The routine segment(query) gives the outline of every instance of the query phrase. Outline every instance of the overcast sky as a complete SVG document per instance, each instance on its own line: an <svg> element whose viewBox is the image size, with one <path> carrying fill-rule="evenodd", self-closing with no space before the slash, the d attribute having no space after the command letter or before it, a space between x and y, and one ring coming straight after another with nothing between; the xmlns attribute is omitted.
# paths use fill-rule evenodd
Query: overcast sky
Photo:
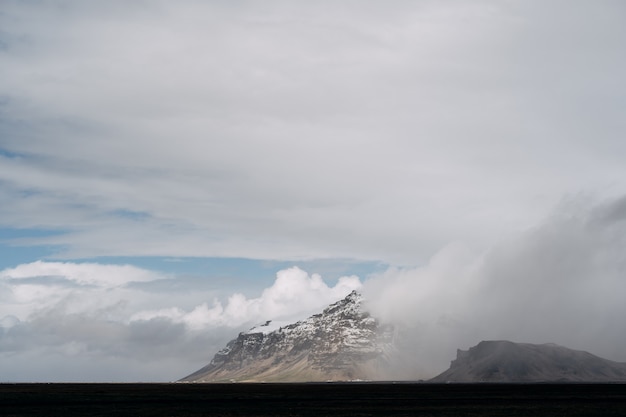
<svg viewBox="0 0 626 417"><path fill-rule="evenodd" d="M299 319L361 287L375 312L389 321L408 321L419 341L426 374L453 358L456 351L487 339L505 338L531 342L557 342L626 362L625 310L617 295L626 293L626 78L626 3L618 0L383 1L126 1L0 0L0 356L0 381L164 381L177 379L206 364L225 342L256 321Z"/></svg>

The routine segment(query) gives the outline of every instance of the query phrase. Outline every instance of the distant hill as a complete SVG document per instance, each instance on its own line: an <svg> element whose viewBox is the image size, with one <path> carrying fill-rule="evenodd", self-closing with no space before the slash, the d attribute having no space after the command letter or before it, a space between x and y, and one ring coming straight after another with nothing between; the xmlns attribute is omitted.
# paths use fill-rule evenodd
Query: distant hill
<svg viewBox="0 0 626 417"><path fill-rule="evenodd" d="M533 382L626 382L626 363L615 362L598 357L587 352L574 350L553 344L541 344L515 343L508 341L483 341L466 351L458 350L456 359L452 361L449 369L429 381L438 383L451 382L461 383L484 382L490 383Z"/></svg>
<svg viewBox="0 0 626 417"><path fill-rule="evenodd" d="M381 327L378 322L367 313L361 310L361 294L353 292L345 298L327 307L322 313L314 315L305 320L277 328L269 321L246 332L241 333L214 356L213 360L206 366L181 380L183 382L223 382L227 381L262 382L343 381L361 379L369 379L385 368L385 352L391 338L390 329Z"/></svg>
<svg viewBox="0 0 626 417"><path fill-rule="evenodd" d="M182 382L280 382L389 380L398 362L406 368L406 375L412 375L412 363L403 363L397 353L395 330L389 326L384 326L362 309L362 296L356 291L305 320L285 325L269 321L240 334L215 355L208 365L180 380ZM574 350L553 344L533 344L504 341L483 341L466 351L457 350L457 358L451 362L450 368L427 382L442 383L597 382L626 382L626 364L604 359L583 351Z"/></svg>

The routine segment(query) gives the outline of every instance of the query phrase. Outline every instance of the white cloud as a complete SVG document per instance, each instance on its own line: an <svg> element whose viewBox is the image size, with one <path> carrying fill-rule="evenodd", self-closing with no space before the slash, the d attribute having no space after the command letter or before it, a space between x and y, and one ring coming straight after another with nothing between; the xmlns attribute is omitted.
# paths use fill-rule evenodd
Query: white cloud
<svg viewBox="0 0 626 417"><path fill-rule="evenodd" d="M232 294L224 303L214 298L211 308L206 302L190 306L186 290L181 298L168 293L167 288L145 291L143 286L134 284L174 278L138 268L121 265L83 264L39 261L0 271L0 285L5 289L0 307L0 351L13 361L4 361L0 372L4 381L51 380L103 381L107 378L118 381L155 380L166 381L176 379L204 365L212 356L240 331L267 320L276 320L290 323L309 316L361 286L359 278L352 276L339 278L334 286L328 286L317 273L311 275L295 266L278 272L275 282L254 299L239 293ZM86 367L84 373L70 371L51 373L44 370L54 368L47 361L81 363L89 358L97 362L108 363L117 373L94 366ZM42 373L22 373L21 368L27 363L38 363ZM159 372L149 368L163 362L169 363ZM194 300L199 297L212 298L211 292L195 294Z"/></svg>
<svg viewBox="0 0 626 417"><path fill-rule="evenodd" d="M354 258L416 265L450 242L460 240L482 249L505 232L529 228L565 194L586 190L603 195L618 195L626 190L621 105L625 93L622 78L626 64L621 47L625 36L621 5L611 2L578 3L513 2L403 2L390 9L371 2L239 4L226 5L193 1L170 4L111 2L101 6L51 1L35 6L22 2L7 2L1 22L4 29L0 88L4 93L0 146L22 157L0 156L0 220L3 226L59 229L67 233L30 239L19 243L54 245L68 258L114 255L219 256L277 259Z"/></svg>
<svg viewBox="0 0 626 417"><path fill-rule="evenodd" d="M93 263L52 262L36 261L0 271L0 285L6 288L6 294L0 307L0 317L4 314L13 314L23 320L36 311L61 308L68 314L74 314L98 311L102 314L114 314L115 310L124 309L123 302L132 296L132 291L127 288L128 284L166 279L167 276L157 272L146 270L129 265L106 265Z"/></svg>
<svg viewBox="0 0 626 417"><path fill-rule="evenodd" d="M465 348L486 339L504 339L540 343L553 342L588 351L617 361L626 361L623 353L626 343L623 319L626 311L622 298L626 285L623 279L626 267L622 249L626 243L626 198L616 199L597 204L593 199L578 198L564 201L546 220L528 231L507 237L484 252L476 253L461 243L449 244L419 268L392 268L365 281L363 288L372 314L399 327L399 350L402 367L399 376L413 378L432 376L446 367L458 348ZM214 301L186 305L164 289L144 292L143 286L77 285L76 270L88 267L96 277L113 270L126 274L115 283L136 281L136 277L152 277L151 272L108 265L63 263L70 285L41 275L41 271L59 270L58 263L41 262L4 270L0 275L0 284L4 287L1 317L0 350L16 358L14 367L5 364L6 374L18 379L18 365L34 354L32 348L37 347L40 361L55 355L56 361L93 359L120 364L118 380L142 379L140 374L127 372L121 365L135 362L134 369L145 371L145 375L158 375L147 364L165 361L171 364L160 373L159 380L173 379L206 363L215 352L240 331L269 319L287 323L306 317L361 286L359 277L341 277L334 286L329 286L316 274L310 274L296 267L279 271L273 284L253 298L236 292L225 300L217 300L207 292L205 299ZM57 378L78 378L76 374L62 373ZM36 289L30 298L24 298L22 291ZM28 278L26 271L36 274ZM53 377L47 374L39 380Z"/></svg>
<svg viewBox="0 0 626 417"><path fill-rule="evenodd" d="M57 277L62 278L80 285L94 285L99 287L110 288L126 285L132 283L153 281L159 279L163 279L166 277L159 273L142 269L131 265L106 265L95 263L50 262L38 261L20 265L14 268L8 268L0 271L0 277L7 279L15 279L49 277Z"/></svg>
<svg viewBox="0 0 626 417"><path fill-rule="evenodd" d="M57 257L71 260L103 256L230 257L273 260L356 259L413 267L389 269L380 280L380 298L381 313L394 317L408 308L434 336L459 342L445 326L464 329L469 339L481 323L503 337L507 307L529 320L513 321L515 327L538 339L559 321L550 309L553 301L577 318L569 299L579 302L598 330L614 323L615 295L621 293L619 243L623 243L621 228L553 222L506 244L493 243L534 226L564 196L584 191L599 199L626 195L624 123L626 14L620 1L402 1L391 7L373 1L285 2L77 2L54 0L38 3L4 0L0 28L0 227L51 232L20 239L3 239L3 244L40 245L60 251ZM282 316L312 308L359 284L348 278L331 288L301 271L287 270L259 297L234 293L230 299L213 301L215 292L172 294L142 291L138 284L172 277L131 267L37 261L0 272L0 317L12 315L21 321L2 336L4 345L19 346L26 334L40 334L37 343L68 346L66 351L130 352L159 335L179 336L179 350L191 329L241 324L255 316ZM57 337L53 333L72 335L82 322L126 342L115 348L88 331L88 340Z"/></svg>
<svg viewBox="0 0 626 417"><path fill-rule="evenodd" d="M177 308L171 308L152 311L142 311L132 316L131 320L147 320L155 318L166 318L179 323L185 323L190 329L199 330L217 326L237 327L247 323L257 324L269 320L276 320L288 323L294 322L318 311L327 305L344 297L353 290L358 290L362 284L357 276L341 277L334 287L329 287L318 274L310 274L296 267L288 269L279 271L273 285L263 291L260 297L247 299L243 294L235 293L229 297L225 307L219 301L215 300L212 307L208 307L207 302L197 306L191 311L187 312Z"/></svg>

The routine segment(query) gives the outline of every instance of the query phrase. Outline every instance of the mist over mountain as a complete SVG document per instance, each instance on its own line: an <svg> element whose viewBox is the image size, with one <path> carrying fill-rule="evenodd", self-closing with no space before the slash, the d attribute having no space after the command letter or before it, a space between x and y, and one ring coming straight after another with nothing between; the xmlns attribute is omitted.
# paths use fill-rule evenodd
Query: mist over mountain
<svg viewBox="0 0 626 417"><path fill-rule="evenodd" d="M391 349L393 329L379 325L377 320L361 309L362 295L354 291L345 298L327 307L322 313L314 315L305 320L276 328L270 320L260 326L241 333L214 356L213 360L206 366L181 380L187 382L219 382L230 381L253 382L287 382L371 379L384 373L387 366L387 357Z"/></svg>
<svg viewBox="0 0 626 417"><path fill-rule="evenodd" d="M458 350L456 359L452 361L449 369L429 381L432 382L455 382L462 383L485 382L626 382L626 363L615 362L595 356L587 352L574 350L551 343L545 344L516 343L508 341L483 341L467 350Z"/></svg>
<svg viewBox="0 0 626 417"><path fill-rule="evenodd" d="M305 320L290 324L276 323L269 320L240 334L216 354L208 365L182 379L181 382L286 382L376 380L420 380L424 374L418 360L410 355L419 355L420 346L409 344L419 336L405 333L412 330L382 324L364 309L362 295L354 290L346 297ZM626 364L607 360L584 351L574 350L551 343L543 344L518 343L503 340L499 341L483 341L466 351L459 349L449 369L427 381L435 383L457 382L462 383L486 382L495 383L536 382L626 382Z"/></svg>
<svg viewBox="0 0 626 417"><path fill-rule="evenodd" d="M540 224L519 233L505 236L488 250L482 252L462 242L451 243L416 267L393 267L364 281L362 290L370 313L384 323L389 323L402 328L404 363L412 368L421 367L420 378L429 379L446 369L458 348L472 346L482 340L516 340L538 344L550 342L580 350L585 350L616 361L626 362L626 304L622 301L626 289L624 248L626 244L626 197L594 205L582 197L566 200Z"/></svg>

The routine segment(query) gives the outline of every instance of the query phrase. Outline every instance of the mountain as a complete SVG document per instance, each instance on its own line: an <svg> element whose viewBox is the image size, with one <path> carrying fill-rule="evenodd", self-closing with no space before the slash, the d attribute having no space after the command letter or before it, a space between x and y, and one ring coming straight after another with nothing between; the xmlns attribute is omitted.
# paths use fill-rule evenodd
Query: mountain
<svg viewBox="0 0 626 417"><path fill-rule="evenodd" d="M386 352L390 346L393 330L389 327L382 326L373 318L361 309L362 296L354 291L345 298L327 307L322 313L314 315L305 320L273 330L271 321L245 332L240 333L237 338L229 342L225 348L219 351L208 365L181 380L183 382L225 382L229 381L262 382L340 381L368 379L373 375L377 375L386 367Z"/></svg>
<svg viewBox="0 0 626 417"><path fill-rule="evenodd" d="M626 382L626 363L615 362L598 357L586 352L569 349L555 344L539 344L515 343L508 341L483 341L466 351L457 350L457 358L452 361L449 369L428 382L449 382L466 383L477 382Z"/></svg>

